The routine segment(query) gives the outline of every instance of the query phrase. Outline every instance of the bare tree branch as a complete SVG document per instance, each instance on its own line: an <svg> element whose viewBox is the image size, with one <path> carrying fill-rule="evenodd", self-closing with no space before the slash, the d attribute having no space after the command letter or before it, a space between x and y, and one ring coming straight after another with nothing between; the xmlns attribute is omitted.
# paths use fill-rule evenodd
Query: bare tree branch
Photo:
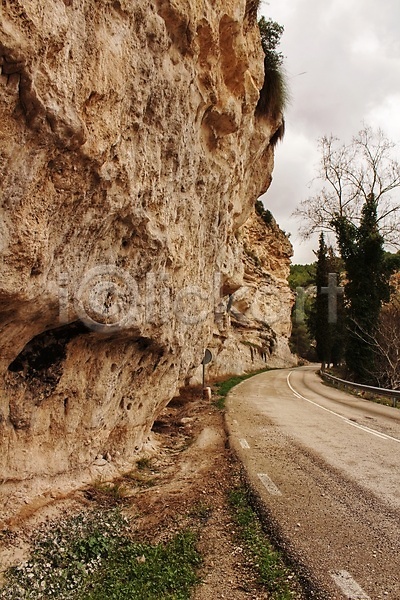
<svg viewBox="0 0 400 600"><path fill-rule="evenodd" d="M377 330L373 333L367 331L355 322L354 333L361 341L369 345L374 349L375 357L375 366L373 371L370 371L370 376L374 378L379 387L396 390L400 389L400 294L392 298L391 302L385 305L382 309Z"/></svg>
<svg viewBox="0 0 400 600"><path fill-rule="evenodd" d="M396 248L400 248L400 163L392 157L395 146L380 129L376 131L365 125L349 144L339 145L339 140L332 136L324 136L319 142L321 156L319 173L316 179L323 183L320 191L301 202L294 214L301 220L300 233L304 239L316 232L327 231L335 231L331 221L336 217L346 217L353 225L359 222L362 207L366 200L373 195L378 204L378 219L380 231L386 243Z"/></svg>

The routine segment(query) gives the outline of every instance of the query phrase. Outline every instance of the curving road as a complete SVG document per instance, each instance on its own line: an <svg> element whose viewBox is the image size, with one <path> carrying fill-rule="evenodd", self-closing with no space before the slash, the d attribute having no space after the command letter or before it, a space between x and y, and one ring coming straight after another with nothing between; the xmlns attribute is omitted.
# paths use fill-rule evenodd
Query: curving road
<svg viewBox="0 0 400 600"><path fill-rule="evenodd" d="M400 600L400 410L375 404L329 387L322 383L316 372L316 366L272 371L250 378L232 390L227 401L227 422L231 443L242 461L268 512L289 552L305 569L321 590L319 598L340 599L377 600L381 599Z"/></svg>

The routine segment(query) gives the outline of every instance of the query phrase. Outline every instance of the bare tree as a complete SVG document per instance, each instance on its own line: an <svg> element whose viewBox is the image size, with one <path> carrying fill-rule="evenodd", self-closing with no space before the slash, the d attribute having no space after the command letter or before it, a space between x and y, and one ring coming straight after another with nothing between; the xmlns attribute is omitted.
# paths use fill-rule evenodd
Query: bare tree
<svg viewBox="0 0 400 600"><path fill-rule="evenodd" d="M373 381L380 387L395 390L400 390L400 293L392 297L391 301L383 306L379 318L378 327L374 334L359 326L355 330L360 342L367 344L370 346L375 356L374 367L369 373Z"/></svg>
<svg viewBox="0 0 400 600"><path fill-rule="evenodd" d="M400 295L393 299L391 303L383 307L380 317L378 330L375 341L375 347L377 356L375 376L380 386L395 390L400 390Z"/></svg>
<svg viewBox="0 0 400 600"><path fill-rule="evenodd" d="M340 145L338 138L325 136L319 142L321 153L320 171L316 179L322 182L322 189L315 195L303 200L294 214L302 220L300 232L305 239L313 233L323 231L332 231L337 234L333 221L338 218L345 218L356 226L359 222L363 205L372 196L377 204L379 230L386 243L400 248L400 163L392 157L395 144L388 139L381 130L374 131L366 125L352 140L349 144Z"/></svg>

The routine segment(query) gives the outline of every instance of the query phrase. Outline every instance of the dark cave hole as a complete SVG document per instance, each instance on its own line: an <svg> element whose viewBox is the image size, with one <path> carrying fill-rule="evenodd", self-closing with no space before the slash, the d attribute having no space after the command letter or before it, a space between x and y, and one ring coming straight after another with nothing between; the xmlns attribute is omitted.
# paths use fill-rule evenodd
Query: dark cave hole
<svg viewBox="0 0 400 600"><path fill-rule="evenodd" d="M167 432L170 430L170 426L167 422L160 420L155 420L152 427L152 432L158 433L162 434Z"/></svg>
<svg viewBox="0 0 400 600"><path fill-rule="evenodd" d="M72 339L80 335L92 332L82 321L77 321L72 323L50 330L41 333L33 338L24 348L9 366L8 370L15 373L22 372L29 376L46 371L55 365L59 364L66 358L66 346Z"/></svg>

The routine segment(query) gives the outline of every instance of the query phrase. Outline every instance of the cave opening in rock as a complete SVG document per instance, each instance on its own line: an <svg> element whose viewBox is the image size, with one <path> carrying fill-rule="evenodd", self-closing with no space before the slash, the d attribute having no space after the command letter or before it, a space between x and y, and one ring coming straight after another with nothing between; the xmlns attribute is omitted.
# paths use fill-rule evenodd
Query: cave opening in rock
<svg viewBox="0 0 400 600"><path fill-rule="evenodd" d="M66 358L66 348L68 343L74 338L80 335L92 332L82 321L78 321L53 329L45 331L34 337L11 363L8 368L9 372L24 373L26 377L34 377L44 372L61 363Z"/></svg>

